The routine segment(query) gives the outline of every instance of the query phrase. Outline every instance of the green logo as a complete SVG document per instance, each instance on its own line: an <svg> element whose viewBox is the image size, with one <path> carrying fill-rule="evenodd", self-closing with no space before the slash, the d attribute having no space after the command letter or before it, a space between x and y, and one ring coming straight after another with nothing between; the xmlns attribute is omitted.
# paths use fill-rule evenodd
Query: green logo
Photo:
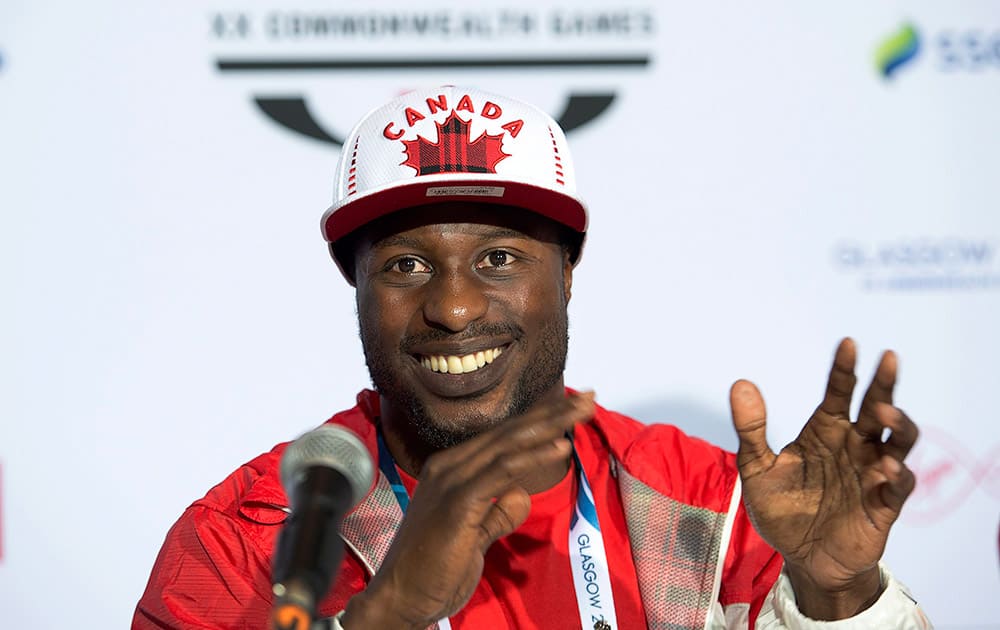
<svg viewBox="0 0 1000 630"><path fill-rule="evenodd" d="M915 27L910 23L906 23L895 32L882 41L876 50L875 55L876 68L885 79L891 79L899 68L912 60L920 52L920 37Z"/></svg>

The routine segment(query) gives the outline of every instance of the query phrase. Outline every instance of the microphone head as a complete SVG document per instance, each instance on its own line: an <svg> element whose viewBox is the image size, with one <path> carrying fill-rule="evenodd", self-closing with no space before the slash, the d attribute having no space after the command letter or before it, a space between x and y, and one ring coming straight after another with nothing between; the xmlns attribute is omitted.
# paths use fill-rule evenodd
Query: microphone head
<svg viewBox="0 0 1000 630"><path fill-rule="evenodd" d="M289 496L308 468L319 466L334 469L346 478L352 490L352 507L358 503L367 493L372 484L374 468L370 454L360 438L353 432L339 425L326 424L318 428L304 434L287 447L281 460L280 469L281 482Z"/></svg>

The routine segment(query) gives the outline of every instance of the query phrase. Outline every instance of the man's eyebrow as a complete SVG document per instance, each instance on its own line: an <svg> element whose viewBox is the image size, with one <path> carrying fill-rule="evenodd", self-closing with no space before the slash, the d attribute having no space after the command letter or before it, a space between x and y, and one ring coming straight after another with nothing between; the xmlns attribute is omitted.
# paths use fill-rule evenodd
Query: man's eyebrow
<svg viewBox="0 0 1000 630"><path fill-rule="evenodd" d="M380 239L372 245L372 249L378 249L392 247L399 247L418 248L420 244L419 240L404 234L393 234Z"/></svg>
<svg viewBox="0 0 1000 630"><path fill-rule="evenodd" d="M492 239L497 238L529 238L524 233L514 229L495 226L489 226L491 227L483 232L482 237Z"/></svg>

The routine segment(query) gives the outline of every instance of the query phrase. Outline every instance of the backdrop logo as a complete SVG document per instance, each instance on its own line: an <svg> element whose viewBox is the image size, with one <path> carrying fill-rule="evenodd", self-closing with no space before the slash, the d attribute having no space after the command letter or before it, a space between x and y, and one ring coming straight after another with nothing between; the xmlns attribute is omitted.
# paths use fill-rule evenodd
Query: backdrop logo
<svg viewBox="0 0 1000 630"><path fill-rule="evenodd" d="M877 291L1000 290L1000 259L997 255L1000 242L983 238L939 237L925 237L881 242L842 241L833 247L832 262L838 271L857 280L862 290Z"/></svg>
<svg viewBox="0 0 1000 630"><path fill-rule="evenodd" d="M921 429L920 442L906 461L917 477L917 484L903 511L905 518L911 522L930 523L951 517L974 493L983 493L1000 503L1000 444L995 444L979 456L954 436L939 428L926 426Z"/></svg>
<svg viewBox="0 0 1000 630"><path fill-rule="evenodd" d="M937 63L939 70L950 73L962 72L985 73L994 73L1000 70L1000 24L990 29L975 27L960 29L948 29L940 31L936 37Z"/></svg>
<svg viewBox="0 0 1000 630"><path fill-rule="evenodd" d="M617 91L606 88L609 80L620 84L624 72L647 69L651 62L649 53L637 52L654 34L653 9L591 8L586 9L502 7L479 9L434 6L406 11L309 11L283 10L260 14L242 10L211 15L209 35L221 50L213 62L222 77L249 79L258 85L275 84L302 86L278 93L250 86L252 102L267 118L288 131L339 147L354 117L340 125L313 94L330 91L330 80L351 84L349 91L357 96L359 82L388 77L396 89L408 83L439 84L443 81L429 77L469 75L468 82L481 85L495 78L553 77L556 86L566 83L562 112L552 112L565 133L571 132L599 118L617 98ZM580 86L599 82L601 86L591 90ZM535 54L524 50L550 51ZM338 98L326 101L335 106ZM428 50L450 51L430 54ZM620 52L627 43L628 53Z"/></svg>
<svg viewBox="0 0 1000 630"><path fill-rule="evenodd" d="M935 28L925 25L919 29L913 22L905 22L893 32L885 36L876 46L874 57L875 67L880 76L887 81L894 80L899 72L918 66L944 74L959 74L972 73L985 76L1000 70L1000 24L988 25L968 25L956 27ZM927 63L921 60L927 57Z"/></svg>
<svg viewBox="0 0 1000 630"><path fill-rule="evenodd" d="M900 27L897 31L883 40L878 46L875 53L875 63L880 74L887 79L893 78L897 70L912 61L918 54L921 48L920 37L915 27L909 22Z"/></svg>

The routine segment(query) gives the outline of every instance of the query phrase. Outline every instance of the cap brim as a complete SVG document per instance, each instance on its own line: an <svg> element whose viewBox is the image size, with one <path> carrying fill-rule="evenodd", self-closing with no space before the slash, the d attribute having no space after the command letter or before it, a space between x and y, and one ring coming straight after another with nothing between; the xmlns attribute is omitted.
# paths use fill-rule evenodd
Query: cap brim
<svg viewBox="0 0 1000 630"><path fill-rule="evenodd" d="M405 208L421 206L446 201L465 201L513 206L533 211L566 226L579 233L585 233L587 228L587 212L582 202L574 196L548 188L521 182L478 176L474 174L446 173L448 174L422 176L412 181L373 190L330 207L323 215L321 224L323 235L328 242L333 243L373 220Z"/></svg>

